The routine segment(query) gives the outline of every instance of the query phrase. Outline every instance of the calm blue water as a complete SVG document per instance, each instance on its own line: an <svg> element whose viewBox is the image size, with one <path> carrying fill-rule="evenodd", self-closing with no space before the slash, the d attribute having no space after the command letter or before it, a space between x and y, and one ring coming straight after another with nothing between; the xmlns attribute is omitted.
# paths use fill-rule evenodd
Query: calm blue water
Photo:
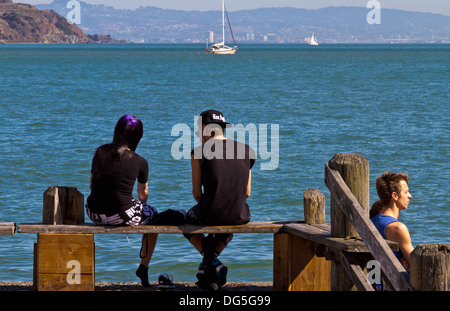
<svg viewBox="0 0 450 311"><path fill-rule="evenodd" d="M209 108L221 109L230 123L279 125L279 148L279 164L276 170L262 170L260 157L252 172L252 194L249 203L254 221L303 219L302 196L306 188L318 188L325 194L329 213L329 192L324 184L324 164L337 153L356 153L364 155L371 164L371 202L376 201L375 178L385 170L407 172L411 178L410 187L413 198L407 211L402 212L400 218L409 228L414 246L422 243L449 242L450 199L448 195L450 182L449 147L450 125L450 45L323 45L316 47L301 45L243 45L235 56L206 55L202 45L2 45L0 52L0 222L40 222L42 218L42 194L50 186L74 186L88 197L91 159L97 146L111 141L115 122L125 113L134 114L143 120L145 133L137 150L150 164L150 203L160 210L171 208L189 209L195 202L191 194L190 161L185 159L175 160L171 154L171 146L178 137L170 135L172 128L178 123L187 124L194 131L194 116ZM220 259L229 266L229 281L272 281L272 235L237 235ZM139 263L140 235L96 235L96 281L137 281L134 272ZM151 279L155 281L159 272L169 272L176 281L194 281L196 270L201 258L182 236L161 234L151 265ZM34 234L17 234L11 237L0 237L0 281L32 281Z"/></svg>

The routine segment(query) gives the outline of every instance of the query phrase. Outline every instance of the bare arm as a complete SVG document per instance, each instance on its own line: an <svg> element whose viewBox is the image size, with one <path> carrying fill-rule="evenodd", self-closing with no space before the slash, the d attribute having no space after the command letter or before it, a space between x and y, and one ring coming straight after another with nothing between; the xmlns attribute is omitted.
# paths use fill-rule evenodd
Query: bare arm
<svg viewBox="0 0 450 311"><path fill-rule="evenodd" d="M410 255L414 248L413 248L409 232L407 228L403 223L399 222L395 222L390 224L386 227L385 232L387 239L398 243L401 251L409 267L410 259Z"/></svg>
<svg viewBox="0 0 450 311"><path fill-rule="evenodd" d="M201 169L200 164L198 160L194 158L194 155L191 155L192 178L192 192L194 197L197 202L199 202L202 194L201 186L202 188L201 177Z"/></svg>
<svg viewBox="0 0 450 311"><path fill-rule="evenodd" d="M146 203L148 198L148 182L144 183L145 184L137 182L137 191L139 200L143 203Z"/></svg>

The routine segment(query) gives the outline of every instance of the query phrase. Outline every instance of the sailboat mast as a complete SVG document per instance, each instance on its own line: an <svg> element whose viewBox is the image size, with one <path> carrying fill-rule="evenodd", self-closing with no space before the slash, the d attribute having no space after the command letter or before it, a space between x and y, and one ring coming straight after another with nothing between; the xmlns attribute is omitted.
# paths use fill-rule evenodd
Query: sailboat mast
<svg viewBox="0 0 450 311"><path fill-rule="evenodd" d="M223 40L224 45L225 43L225 29L224 14L225 9L224 4L224 0L222 0L222 24L223 38L222 36Z"/></svg>

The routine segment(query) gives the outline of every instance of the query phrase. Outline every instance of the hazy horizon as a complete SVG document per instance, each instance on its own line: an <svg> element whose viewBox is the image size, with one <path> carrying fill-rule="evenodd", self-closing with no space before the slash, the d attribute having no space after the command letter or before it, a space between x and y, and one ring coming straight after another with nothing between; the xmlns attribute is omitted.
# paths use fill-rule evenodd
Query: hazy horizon
<svg viewBox="0 0 450 311"><path fill-rule="evenodd" d="M324 0L320 1L308 0L248 0L244 1L236 0L226 0L227 11L235 11L261 8L280 7L289 7L305 9L317 9L332 6L346 6L365 7L370 0L342 0L338 2L335 0ZM188 1L174 0L129 0L125 1L121 0L78 0L90 4L103 4L107 6L111 6L117 9L128 9L133 10L141 6L153 6L165 9L174 9L188 11L200 11L219 10L221 6L221 0L192 0ZM409 0L406 4L404 0L378 0L381 5L381 9L394 9L417 12L450 15L450 0L432 0L425 2L421 0ZM26 3L34 5L41 4L48 4L53 2L53 0L13 0L13 2L22 3Z"/></svg>

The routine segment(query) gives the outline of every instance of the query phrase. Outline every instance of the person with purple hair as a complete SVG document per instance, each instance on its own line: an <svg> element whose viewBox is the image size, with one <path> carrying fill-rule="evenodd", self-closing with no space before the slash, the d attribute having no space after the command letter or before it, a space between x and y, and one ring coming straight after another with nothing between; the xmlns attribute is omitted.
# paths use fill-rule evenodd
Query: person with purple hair
<svg viewBox="0 0 450 311"><path fill-rule="evenodd" d="M147 204L148 194L148 177L149 169L147 160L139 155L135 151L143 135L143 123L137 117L130 115L124 115L118 121L115 127L113 141L98 147L92 161L90 187L91 191L86 203L86 211L88 216L95 224L104 225L125 225L129 226L167 224L184 224L184 214L178 211L168 210L159 214L157 209ZM148 268L157 240L157 234L143 234L142 245L140 253L141 262L136 272L144 287L149 287L148 276ZM137 180L137 189L138 199L133 199L133 189Z"/></svg>

